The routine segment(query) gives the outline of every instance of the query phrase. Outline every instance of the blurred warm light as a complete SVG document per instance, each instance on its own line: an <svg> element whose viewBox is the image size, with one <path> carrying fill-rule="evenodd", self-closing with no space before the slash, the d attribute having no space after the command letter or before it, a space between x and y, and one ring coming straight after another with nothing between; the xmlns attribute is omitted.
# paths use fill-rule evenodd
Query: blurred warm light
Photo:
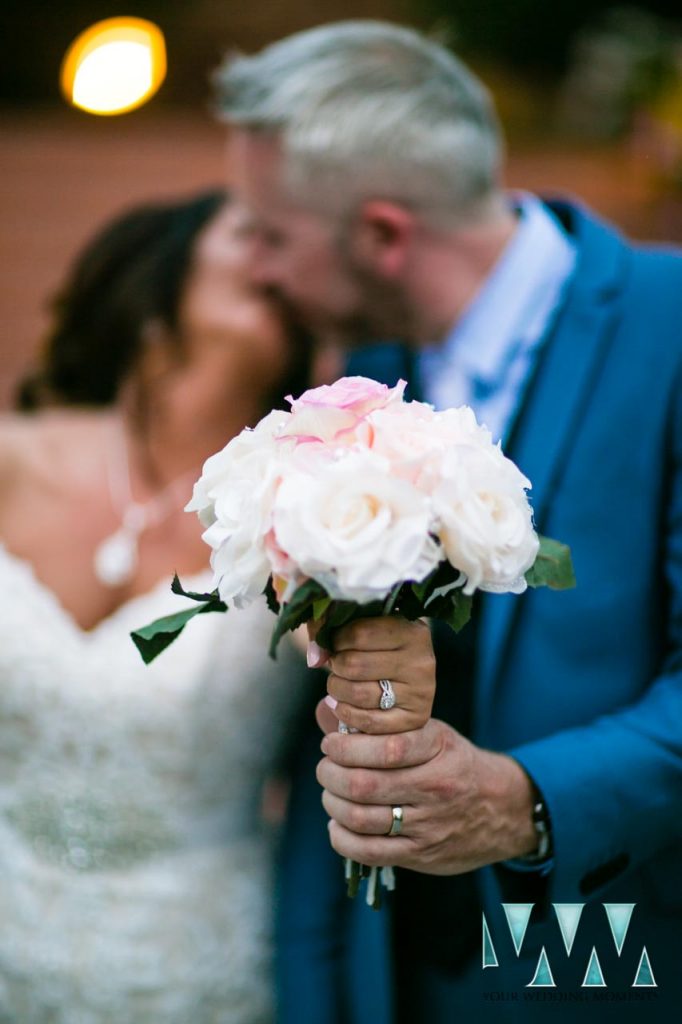
<svg viewBox="0 0 682 1024"><path fill-rule="evenodd" d="M115 115L125 113L142 105L156 93L165 78L166 70L166 51L163 33L155 24L144 19L129 17L116 17L97 22L80 34L69 47L62 64L60 78L62 91L71 104L90 113L101 115Z"/></svg>

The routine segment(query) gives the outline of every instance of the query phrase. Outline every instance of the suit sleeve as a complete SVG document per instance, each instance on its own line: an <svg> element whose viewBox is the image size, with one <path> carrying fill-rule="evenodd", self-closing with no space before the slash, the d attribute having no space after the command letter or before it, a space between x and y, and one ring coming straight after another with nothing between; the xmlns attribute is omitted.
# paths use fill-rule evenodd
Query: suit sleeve
<svg viewBox="0 0 682 1024"><path fill-rule="evenodd" d="M551 815L554 844L554 867L547 879L551 899L581 899L597 893L623 872L682 842L682 387L678 386L673 416L668 500L661 519L665 620L663 627L665 651L661 669L639 700L615 712L601 716L591 723L523 744L507 751L525 768L543 794Z"/></svg>

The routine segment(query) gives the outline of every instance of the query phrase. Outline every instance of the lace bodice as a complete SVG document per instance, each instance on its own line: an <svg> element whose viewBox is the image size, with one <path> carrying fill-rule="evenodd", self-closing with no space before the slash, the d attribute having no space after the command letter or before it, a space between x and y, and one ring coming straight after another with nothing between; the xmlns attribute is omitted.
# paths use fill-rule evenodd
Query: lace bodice
<svg viewBox="0 0 682 1024"><path fill-rule="evenodd" d="M256 1024L270 1020L269 949L271 839L260 818L261 789L303 696L304 674L297 657L283 645L277 664L267 659L267 643L274 619L260 602L243 611L197 617L164 656L145 668L128 636L129 630L182 606L164 582L148 594L130 601L89 633L83 632L25 564L0 548L0 1009L0 1024L214 1024Z"/></svg>

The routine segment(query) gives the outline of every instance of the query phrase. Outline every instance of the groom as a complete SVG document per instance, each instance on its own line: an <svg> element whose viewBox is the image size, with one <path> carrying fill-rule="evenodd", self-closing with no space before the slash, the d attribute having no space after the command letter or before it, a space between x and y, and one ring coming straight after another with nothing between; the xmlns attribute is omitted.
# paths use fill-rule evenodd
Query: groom
<svg viewBox="0 0 682 1024"><path fill-rule="evenodd" d="M331 706L318 712L326 734L318 770L333 849L366 864L395 864L400 870L392 917L399 1019L437 1024L502 1016L506 1020L610 1020L604 992L618 993L618 1020L629 1020L674 1005L682 943L682 348L679 328L682 261L678 253L634 248L582 206L505 193L501 186L501 137L488 95L476 78L444 48L409 30L377 22L346 22L294 35L252 57L231 59L220 73L221 107L230 128L230 162L234 185L250 212L254 277L287 300L310 328L342 335L353 348L352 370L374 377L408 375L412 394L441 407L469 403L531 480L536 527L572 547L578 586L573 592L483 597L475 623L458 637L435 632L438 690L433 718L424 728L398 735L337 735ZM313 796L293 844L310 879L318 825ZM400 338L408 349L392 347L363 348L366 338ZM373 646L371 625L353 640L360 654ZM394 806L402 809L402 834L388 836ZM328 1020L301 1004L300 1020Z"/></svg>

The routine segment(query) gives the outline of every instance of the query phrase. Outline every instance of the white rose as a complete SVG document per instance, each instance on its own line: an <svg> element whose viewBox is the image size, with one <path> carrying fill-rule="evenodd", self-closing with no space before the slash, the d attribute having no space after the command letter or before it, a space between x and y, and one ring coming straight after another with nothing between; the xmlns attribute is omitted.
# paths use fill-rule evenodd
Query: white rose
<svg viewBox="0 0 682 1024"><path fill-rule="evenodd" d="M366 441L373 451L389 459L394 474L409 480L426 493L430 493L440 479L442 457L456 445L464 443L488 446L492 443L489 431L478 424L472 409L468 406L436 412L431 406L423 403L413 402L386 408L372 413L367 420L371 432Z"/></svg>
<svg viewBox="0 0 682 1024"><path fill-rule="evenodd" d="M201 523L207 527L213 524L216 519L214 507L217 499L222 493L227 482L231 481L239 464L252 454L271 450L271 446L291 417L290 413L280 410L274 410L266 416L253 428L246 428L228 442L222 450L209 457L204 464L201 475L194 485L192 497L184 510L196 512Z"/></svg>
<svg viewBox="0 0 682 1024"><path fill-rule="evenodd" d="M221 598L242 608L262 592L271 570L265 539L272 526L271 512L274 495L293 445L292 441L278 440L281 431L290 414L276 410L263 419L253 430L247 429L231 440L223 450L207 460L201 477L195 486L193 497L185 509L197 512L203 525L207 527L202 539L212 548L211 563Z"/></svg>
<svg viewBox="0 0 682 1024"><path fill-rule="evenodd" d="M240 528L227 532L221 532L214 537L216 543L210 559L214 575L214 580L222 600L239 608L245 607L262 594L271 572L270 563L262 537L246 520ZM204 539L211 544L209 533L215 526L204 535Z"/></svg>
<svg viewBox="0 0 682 1024"><path fill-rule="evenodd" d="M392 472L406 479L414 480L425 455L439 447L439 441L433 430L433 425L436 414L431 406L424 403L412 402L397 404L372 412L365 421L365 433L363 440L372 451L388 460Z"/></svg>
<svg viewBox="0 0 682 1024"><path fill-rule="evenodd" d="M467 577L463 592L470 594L477 590L520 593L527 588L524 575L534 562L540 545L532 524L532 511L525 493L530 484L512 461L505 457L499 448L491 444L462 444L451 448L442 459L440 468L441 478L433 493L433 508L439 522L436 532L450 562Z"/></svg>
<svg viewBox="0 0 682 1024"><path fill-rule="evenodd" d="M296 564L303 575L317 579L333 598L364 603L385 597L396 583L409 580L418 581L426 577L444 556L440 548L430 536L431 517L428 499L408 483L390 476L390 464L367 450L349 453L324 467L324 471L316 473L297 472L287 476L277 491L273 515L274 531L278 544Z"/></svg>

